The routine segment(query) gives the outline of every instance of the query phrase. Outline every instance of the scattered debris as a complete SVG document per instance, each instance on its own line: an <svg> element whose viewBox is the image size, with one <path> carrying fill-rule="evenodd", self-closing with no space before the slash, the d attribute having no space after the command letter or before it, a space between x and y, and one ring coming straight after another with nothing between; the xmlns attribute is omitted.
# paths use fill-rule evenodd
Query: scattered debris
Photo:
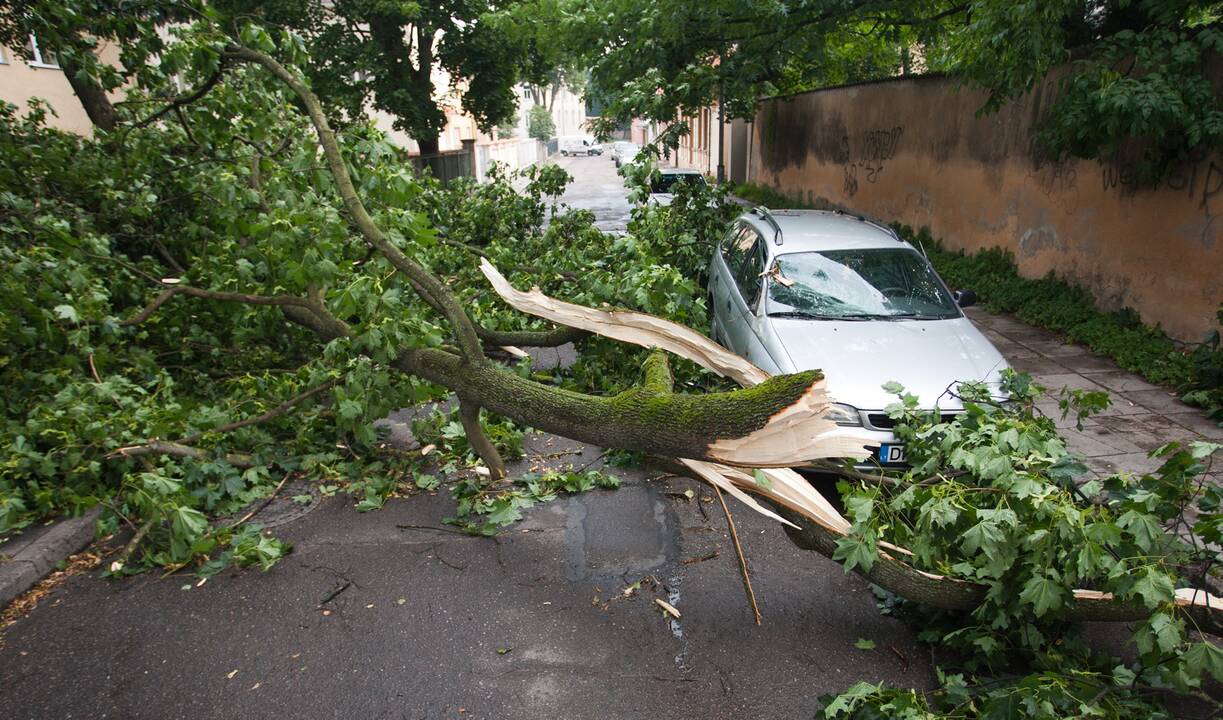
<svg viewBox="0 0 1223 720"><path fill-rule="evenodd" d="M85 551L69 557L61 570L54 571L28 591L11 602L0 614L0 646L3 645L3 630L29 614L56 586L72 575L95 569L102 564L102 556L96 552Z"/></svg>
<svg viewBox="0 0 1223 720"><path fill-rule="evenodd" d="M682 565L690 565L718 558L720 555L720 551L716 549L707 554L683 559L680 561Z"/></svg>
<svg viewBox="0 0 1223 720"><path fill-rule="evenodd" d="M664 610L667 614L676 619L681 618L681 612L669 603L659 598L655 598L654 602Z"/></svg>
<svg viewBox="0 0 1223 720"><path fill-rule="evenodd" d="M352 581L344 581L325 596L318 606L320 608L324 605L332 601L336 597L353 585Z"/></svg>
<svg viewBox="0 0 1223 720"><path fill-rule="evenodd" d="M509 653L513 650L513 647L502 647L497 650L498 655L505 655Z"/></svg>
<svg viewBox="0 0 1223 720"><path fill-rule="evenodd" d="M854 643L855 647L861 650L871 650L875 649L876 645L875 641L864 638L860 638Z"/></svg>
<svg viewBox="0 0 1223 720"><path fill-rule="evenodd" d="M239 671L238 669L233 670L227 674L227 679L233 679Z"/></svg>

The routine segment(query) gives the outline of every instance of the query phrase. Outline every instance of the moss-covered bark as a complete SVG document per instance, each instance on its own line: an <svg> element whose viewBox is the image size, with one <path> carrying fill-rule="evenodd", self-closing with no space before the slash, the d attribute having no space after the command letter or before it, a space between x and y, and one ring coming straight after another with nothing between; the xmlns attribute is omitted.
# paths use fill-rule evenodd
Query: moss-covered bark
<svg viewBox="0 0 1223 720"><path fill-rule="evenodd" d="M440 350L424 349L405 354L398 363L401 369L453 389L462 399L535 428L606 447L615 447L666 456L709 460L708 446L717 440L742 437L762 428L775 414L796 402L821 376L818 370L776 377L754 387L730 392L695 395L671 393L671 373L661 352L651 356L645 367L646 382L641 386L612 397L586 395L527 380L492 364L467 364L457 356Z"/></svg>

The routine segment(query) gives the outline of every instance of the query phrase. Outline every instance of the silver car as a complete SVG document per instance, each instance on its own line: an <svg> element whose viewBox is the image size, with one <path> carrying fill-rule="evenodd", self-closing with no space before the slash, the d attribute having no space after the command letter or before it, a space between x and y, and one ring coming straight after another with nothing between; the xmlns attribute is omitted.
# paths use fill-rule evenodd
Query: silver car
<svg viewBox="0 0 1223 720"><path fill-rule="evenodd" d="M619 168L626 164L632 163L640 151L640 147L634 143L626 141L618 141L613 144L611 153L611 157L616 167Z"/></svg>
<svg viewBox="0 0 1223 720"><path fill-rule="evenodd" d="M971 292L951 293L921 253L884 226L839 212L756 209L739 217L712 256L708 275L712 337L774 375L818 368L824 372L829 393L836 402L831 419L848 428L855 428L880 465L904 466L904 447L897 442L883 408L896 400L880 386L894 380L919 397L923 408L954 412L963 408L954 391L961 381L981 381L997 387L1006 360L959 309L973 300Z"/></svg>

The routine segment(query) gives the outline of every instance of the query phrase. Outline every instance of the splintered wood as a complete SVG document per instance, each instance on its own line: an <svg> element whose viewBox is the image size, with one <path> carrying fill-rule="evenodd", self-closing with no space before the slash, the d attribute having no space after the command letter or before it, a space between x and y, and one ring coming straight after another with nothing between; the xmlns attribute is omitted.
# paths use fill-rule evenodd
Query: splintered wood
<svg viewBox="0 0 1223 720"><path fill-rule="evenodd" d="M720 439L709 445L709 456L722 462L678 458L696 476L728 493L752 509L777 522L794 525L754 499L749 493L770 499L838 535L846 535L852 525L798 473L787 468L823 458L868 457L869 453L858 441L825 418L831 403L821 379L795 402L771 418L763 428L740 438ZM499 296L515 309L560 324L635 345L665 350L748 387L764 382L770 376L764 370L719 345L691 328L648 314L621 310L603 310L567 303L544 295L537 287L525 292L516 289L487 259L481 259L481 270ZM1175 604L1213 609L1223 608L1223 598L1187 588L1176 592ZM1087 590L1074 590L1075 599L1081 603L1112 601L1110 594ZM911 551L880 541L880 554L886 557L910 556ZM959 583L963 581L914 569L916 574L931 580ZM768 482L758 482L752 470L758 468Z"/></svg>

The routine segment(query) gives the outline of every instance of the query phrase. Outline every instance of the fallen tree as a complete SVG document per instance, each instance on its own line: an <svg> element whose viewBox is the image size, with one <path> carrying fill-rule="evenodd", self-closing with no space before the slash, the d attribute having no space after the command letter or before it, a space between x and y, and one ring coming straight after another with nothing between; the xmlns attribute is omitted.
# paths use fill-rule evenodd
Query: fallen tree
<svg viewBox="0 0 1223 720"><path fill-rule="evenodd" d="M359 507L374 508L398 487L403 469L371 451L379 440L370 425L390 409L455 394L459 426L495 484L505 472L498 441L487 432L482 410L567 437L655 456L780 521L798 545L829 556L896 594L975 617L983 646L1016 639L1026 649L1053 647L1057 623L1080 619L1137 619L1150 666L1199 678L1214 657L1202 642L1185 651L1191 629L1217 629L1217 602L1203 583L1211 568L1184 573L1185 551L1164 527L1202 487L1191 487L1209 447L1167 453L1169 470L1136 483L1117 479L1104 502L1054 480L1066 455L1047 426L987 409L984 400L961 390L977 409L954 423L924 422L902 393L897 415L926 477L879 478L844 469L847 518L788 466L863 454L824 414L829 403L818 371L772 378L685 326L694 293L679 268L606 266L608 253L630 254L637 239L610 242L578 214L556 214L546 233L538 230L542 213L529 212L522 237L479 248L455 228L484 223L500 197L469 218L455 211L505 189L468 186L454 195L428 194L373 132L356 127L342 140L331 130L321 102L293 68L274 59L275 43L255 30L244 33L256 50L205 28L196 73L205 89L169 99L176 126L128 126L88 143L29 128L38 120L4 113L2 168L39 192L3 197L15 221L6 234L5 312L6 382L16 390L4 405L13 441L0 476L0 523L23 516L9 494L12 477L23 483L16 498L60 507L101 498L110 505L109 523L131 522L134 544L147 548L143 561L175 568L206 560L200 571L231 560L270 564L280 551L268 537L209 525L208 515L239 507L294 472L322 481L343 478L366 495ZM489 359L498 346L559 344L573 339L586 332L576 386ZM553 283L583 305L516 289L488 259L533 262L513 270L523 282ZM103 176L116 157L127 176L74 186L55 172L69 161ZM604 362L620 362L645 347L636 383L600 377ZM97 478L95 485L45 489L60 472ZM573 265L560 271L548 253L578 255L586 282L573 282ZM499 301L562 326L550 329L503 309ZM706 382L713 373L734 379L740 390ZM667 282L690 292L650 294ZM302 107L318 142L302 133ZM165 62L180 68L184 57L172 49ZM657 313L610 309L630 303ZM477 258L494 296L476 276ZM540 194L545 171L531 178Z"/></svg>

